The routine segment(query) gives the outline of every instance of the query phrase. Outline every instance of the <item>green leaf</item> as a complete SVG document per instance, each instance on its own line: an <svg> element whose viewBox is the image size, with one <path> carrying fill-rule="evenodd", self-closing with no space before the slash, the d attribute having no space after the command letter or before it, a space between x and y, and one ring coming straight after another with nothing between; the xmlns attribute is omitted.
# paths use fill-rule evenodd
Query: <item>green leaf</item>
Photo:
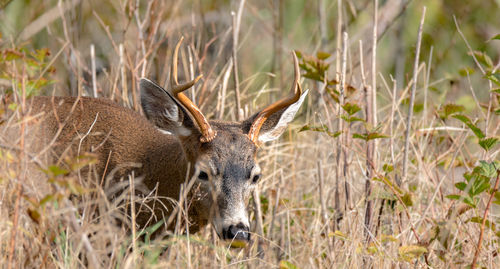
<svg viewBox="0 0 500 269"><path fill-rule="evenodd" d="M495 88L497 89L492 89L491 92L496 92L494 93L500 94L500 88Z"/></svg>
<svg viewBox="0 0 500 269"><path fill-rule="evenodd" d="M442 107L439 113L440 114L440 118L444 120L448 118L451 115L465 111L465 107L464 106L451 103L450 104L446 104L446 105Z"/></svg>
<svg viewBox="0 0 500 269"><path fill-rule="evenodd" d="M307 131L312 131L325 133L329 136L335 138L339 136L342 132L341 131L333 132L329 131L329 129L326 125L318 126L312 126L306 125L302 127L298 132Z"/></svg>
<svg viewBox="0 0 500 269"><path fill-rule="evenodd" d="M38 49L33 52L32 50L30 53L30 55L34 57L39 63L43 63L45 60L46 56L50 56L50 52L48 48L41 48L43 49Z"/></svg>
<svg viewBox="0 0 500 269"><path fill-rule="evenodd" d="M316 57L320 60L325 60L331 56L331 54L326 52L320 51L318 51L316 55Z"/></svg>
<svg viewBox="0 0 500 269"><path fill-rule="evenodd" d="M14 103L10 103L8 106L9 110L14 111L16 111L19 106L18 104L13 102Z"/></svg>
<svg viewBox="0 0 500 269"><path fill-rule="evenodd" d="M421 113L419 112L423 111L424 106L423 103L415 103L413 109L414 113Z"/></svg>
<svg viewBox="0 0 500 269"><path fill-rule="evenodd" d="M296 55L298 58L298 59L302 59L303 55L301 51L297 50L294 50Z"/></svg>
<svg viewBox="0 0 500 269"><path fill-rule="evenodd" d="M496 191L494 195L495 199L493 202L494 203L498 205L500 205L500 192L498 191Z"/></svg>
<svg viewBox="0 0 500 269"><path fill-rule="evenodd" d="M417 245L409 245L407 246L403 246L399 247L398 252L401 258L408 262L412 261L414 259L418 258L423 254L428 252L427 248Z"/></svg>
<svg viewBox="0 0 500 269"><path fill-rule="evenodd" d="M479 144L484 150L488 151L496 145L498 141L498 138L491 137L489 138L484 138L479 140Z"/></svg>
<svg viewBox="0 0 500 269"><path fill-rule="evenodd" d="M340 239L344 241L348 239L346 235L340 231L338 230L334 231L336 232L330 232L328 235L328 237L335 237Z"/></svg>
<svg viewBox="0 0 500 269"><path fill-rule="evenodd" d="M497 173L497 169L496 165L492 162L492 163L487 162L483 160L480 160L480 166L479 164L480 169L480 174L488 178L491 178L496 177Z"/></svg>
<svg viewBox="0 0 500 269"><path fill-rule="evenodd" d="M465 76L470 75L474 74L475 70L469 67L467 67L459 69L459 75L463 77L467 77Z"/></svg>
<svg viewBox="0 0 500 269"><path fill-rule="evenodd" d="M353 138L362 139L366 141L367 141L367 136L363 134L355 133L352 135Z"/></svg>
<svg viewBox="0 0 500 269"><path fill-rule="evenodd" d="M478 195L482 193L490 188L490 186L489 182L485 181L481 181L476 184L473 185L473 188L471 188L473 197Z"/></svg>
<svg viewBox="0 0 500 269"><path fill-rule="evenodd" d="M467 221L465 222L470 222L468 221L475 223L482 224L483 220L483 218L481 217L472 217ZM488 219L487 221L486 219L485 226L490 229L494 232L496 231L495 223L491 223Z"/></svg>
<svg viewBox="0 0 500 269"><path fill-rule="evenodd" d="M496 40L500 40L500 34L498 34L496 35L489 39L491 40L488 41Z"/></svg>
<svg viewBox="0 0 500 269"><path fill-rule="evenodd" d="M459 182L455 184L456 188L462 191L464 191L466 189L467 185L465 182Z"/></svg>
<svg viewBox="0 0 500 269"><path fill-rule="evenodd" d="M409 194L408 192L404 194L401 199L402 199L402 200L406 207L410 207L413 206L413 202L410 192Z"/></svg>
<svg viewBox="0 0 500 269"><path fill-rule="evenodd" d="M471 206L471 207L475 208L477 207L476 202L475 200L468 196L462 196L463 198L463 202Z"/></svg>
<svg viewBox="0 0 500 269"><path fill-rule="evenodd" d="M13 49L7 49L3 51L4 56L4 60L7 61L11 61L19 59L24 57L24 55L23 53Z"/></svg>
<svg viewBox="0 0 500 269"><path fill-rule="evenodd" d="M492 73L488 72L484 77L494 83L498 86L500 86L500 74L496 73Z"/></svg>
<svg viewBox="0 0 500 269"><path fill-rule="evenodd" d="M371 133L365 134L354 133L352 137L354 138L361 139L367 141L373 140L376 139L384 138L388 138L388 136L386 135L375 132Z"/></svg>
<svg viewBox="0 0 500 269"><path fill-rule="evenodd" d="M480 138L480 139L485 137L484 133L474 124L472 122L467 116L463 115L459 114L461 115L453 115L453 117L461 121L468 126L471 130L476 136L476 137Z"/></svg>
<svg viewBox="0 0 500 269"><path fill-rule="evenodd" d="M43 172L48 175L52 177L56 177L61 175L65 175L69 173L69 171L60 167L55 165L52 165L47 168L49 169L42 169Z"/></svg>
<svg viewBox="0 0 500 269"><path fill-rule="evenodd" d="M453 194L451 195L447 195L446 198L453 200L461 200L462 196L457 194Z"/></svg>
<svg viewBox="0 0 500 269"><path fill-rule="evenodd" d="M394 166L389 164L384 164L383 167L383 171L387 173L389 173L393 171L394 170Z"/></svg>
<svg viewBox="0 0 500 269"><path fill-rule="evenodd" d="M280 269L297 269L297 266L290 262L285 260L281 260L279 266Z"/></svg>
<svg viewBox="0 0 500 269"><path fill-rule="evenodd" d="M39 205L42 206L49 202L54 201L55 201L62 198L60 194L56 195L48 194L50 195L47 195L43 198L40 200Z"/></svg>
<svg viewBox="0 0 500 269"><path fill-rule="evenodd" d="M367 137L367 141L376 139L385 138L389 138L389 136L379 133L373 132L375 133L369 133Z"/></svg>
<svg viewBox="0 0 500 269"><path fill-rule="evenodd" d="M355 122L359 121L364 122L364 119L360 119L362 118L351 116L353 117L349 117L346 115L342 115L341 118L345 121L351 123L351 122Z"/></svg>
<svg viewBox="0 0 500 269"><path fill-rule="evenodd" d="M344 110L345 111L351 116L361 110L361 109L357 104L351 103L347 102L349 103L345 103L342 107Z"/></svg>
<svg viewBox="0 0 500 269"><path fill-rule="evenodd" d="M493 63L491 59L488 55L483 52L479 51L474 51L472 52L477 60L484 65L491 68L492 66L493 68ZM469 53L468 53L469 55L471 54Z"/></svg>

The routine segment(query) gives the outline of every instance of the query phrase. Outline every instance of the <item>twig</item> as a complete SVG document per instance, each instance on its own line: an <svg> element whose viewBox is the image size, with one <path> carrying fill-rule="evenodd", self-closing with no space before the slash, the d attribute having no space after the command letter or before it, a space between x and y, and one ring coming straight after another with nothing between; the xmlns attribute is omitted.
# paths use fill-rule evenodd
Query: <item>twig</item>
<svg viewBox="0 0 500 269"><path fill-rule="evenodd" d="M339 101L336 105L337 115L338 115L337 122L338 125L337 128L341 133L339 138L339 142L336 148L335 185L334 194L334 206L335 212L333 225L333 231L338 229L337 225L338 225L337 219L340 219L339 216L341 214L340 201L340 181L343 174L341 170L342 168L341 162L343 126L344 122L341 118L343 112L342 107L344 100L344 90L341 83L336 85L337 90L339 93ZM342 0L337 0L337 38L336 51L338 56L343 49L342 45L342 27L343 23L342 18ZM341 57L336 57L336 61L335 78L338 82L342 79ZM321 86L326 90L327 82L325 76L325 80ZM328 110L326 108L325 110L329 119ZM324 90L320 92L326 92Z"/></svg>
<svg viewBox="0 0 500 269"><path fill-rule="evenodd" d="M471 269L472 269L476 268L476 265L478 257L480 253L484 234L484 230L487 218L491 204L493 200L493 198L498 190L498 186L500 181L500 170L497 170L497 175L495 183L493 190L490 195L486 208L484 212L480 231L480 236L478 240L476 251L472 262Z"/></svg>
<svg viewBox="0 0 500 269"><path fill-rule="evenodd" d="M422 36L424 20L425 20L426 6L423 7L422 15L418 32L418 36L417 40L414 65L413 76L413 81L410 100L408 113L406 126L405 139L405 144L403 160L403 170L402 179L403 183L406 180L408 168L407 166L409 149L410 143L409 139L411 128L411 121L413 114L414 101L416 92L416 88L418 73L419 58Z"/></svg>
<svg viewBox="0 0 500 269"><path fill-rule="evenodd" d="M232 50L234 81L235 85L236 117L238 121L242 120L241 110L240 91L239 85L238 66L237 56L238 42L238 38L240 26L241 18L245 1L246 0L241 0L239 6L237 13L231 12L232 19L233 25L233 45Z"/></svg>
<svg viewBox="0 0 500 269"><path fill-rule="evenodd" d="M97 91L96 78L96 68L95 55L95 51L94 44L92 44L90 45L91 63L91 69L92 79L93 93L94 97L98 97Z"/></svg>
<svg viewBox="0 0 500 269"><path fill-rule="evenodd" d="M344 210L346 211L349 206L350 199L350 195L349 186L347 182L347 172L348 166L347 153L347 144L349 132L348 123L343 123L340 130L341 132L340 141L339 146L340 144L339 150L341 150L343 155L344 163L343 162L344 167L342 173L343 180L344 182L345 202ZM340 96L339 100L341 105L344 105L345 101L345 96L346 80L347 64L348 36L347 32L343 32L342 54L342 58L340 83ZM343 113L343 109L341 109L339 115L341 117ZM339 122L343 122L343 120L339 118Z"/></svg>
<svg viewBox="0 0 500 269"><path fill-rule="evenodd" d="M325 197L325 189L324 174L321 160L318 160L317 165L319 184L319 193L320 205L321 219L326 228L326 232L328 240L328 250L330 254L328 256L333 264L334 250L334 237L330 237L329 235L331 231L330 224L330 220L327 209L326 205L327 201L327 197ZM335 216L340 213L335 211ZM336 210L337 211L337 207Z"/></svg>
<svg viewBox="0 0 500 269"><path fill-rule="evenodd" d="M119 63L121 76L122 92L122 100L125 105L129 107L130 106L128 98L128 91L126 73L125 67L124 48L123 44L122 42L119 46L119 56L120 58Z"/></svg>
<svg viewBox="0 0 500 269"><path fill-rule="evenodd" d="M19 217L19 213L20 199L22 195L22 186L20 182L18 182L16 186L16 190L15 192L16 198L15 203L15 207L12 226L10 242L9 246L8 263L7 268L10 269L12 268L13 258L14 258L15 246L17 231L18 221Z"/></svg>
<svg viewBox="0 0 500 269"><path fill-rule="evenodd" d="M392 78L392 76L391 75L392 84L393 82L392 95L391 106L390 121L389 125L390 131L390 149L391 161L393 165L395 165L394 144L394 118L396 107L396 103L397 85L397 81ZM397 182L398 186L401 184Z"/></svg>
<svg viewBox="0 0 500 269"><path fill-rule="evenodd" d="M376 116L376 49L378 32L377 34L378 14L378 0L375 0L374 5L374 11L372 39L372 64L371 68L372 74L372 85L368 86L363 74L363 82L365 94L366 106L366 117L367 123L373 127L376 126L377 117ZM365 191L366 203L365 214L366 238L366 242L369 243L371 238L369 235L371 233L372 211L372 202L369 198L372 191L371 182L374 172L376 163L375 156L375 149L376 145L374 140L366 142L366 172Z"/></svg>
<svg viewBox="0 0 500 269"><path fill-rule="evenodd" d="M271 64L271 73L275 75L278 69L279 82L277 86L280 90L283 86L283 77L282 56L282 52L283 50L282 45L283 17L283 0L273 0L273 56ZM271 79L271 87L276 87L276 75Z"/></svg>
<svg viewBox="0 0 500 269"><path fill-rule="evenodd" d="M376 71L377 55L378 22L378 0L375 0L374 7L374 16L372 38L372 60L371 64L372 78L372 94L371 98L373 114L372 115L372 126L376 126L377 122L377 117L376 113L377 109L376 98L377 91L376 88L376 84L377 80L376 79L377 75ZM376 149L375 142L374 145L374 153Z"/></svg>
<svg viewBox="0 0 500 269"><path fill-rule="evenodd" d="M262 238L264 234L263 227L262 213L261 209L260 194L258 188L255 188L253 192L252 191L253 196L254 208L256 224L256 232L258 236L257 241L257 256L261 259L265 258L264 257L264 251L262 247Z"/></svg>
<svg viewBox="0 0 500 269"><path fill-rule="evenodd" d="M138 254L137 251L137 245L136 224L136 218L135 197L135 178L132 171L132 174L127 177L129 177L130 191L131 214L132 236L132 255L133 265L136 266L136 259Z"/></svg>
<svg viewBox="0 0 500 269"><path fill-rule="evenodd" d="M217 115L217 119L222 120L224 115L225 105L225 100L228 82L231 72L230 72L233 67L233 62L231 58L226 69L226 72L224 72L222 83L222 86L220 104L219 110Z"/></svg>
<svg viewBox="0 0 500 269"><path fill-rule="evenodd" d="M429 83L431 71L431 67L433 52L433 46L431 46L430 49L429 55L429 59L427 63L427 67L426 78L424 82L424 100L422 117L423 119L423 123L422 125L425 129L427 120L428 115L427 110L428 109L427 104Z"/></svg>

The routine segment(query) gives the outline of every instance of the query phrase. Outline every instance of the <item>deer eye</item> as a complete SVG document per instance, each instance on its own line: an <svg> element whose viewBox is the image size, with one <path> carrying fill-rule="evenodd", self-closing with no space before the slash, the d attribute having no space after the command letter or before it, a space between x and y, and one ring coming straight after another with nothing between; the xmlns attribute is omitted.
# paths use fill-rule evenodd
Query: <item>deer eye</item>
<svg viewBox="0 0 500 269"><path fill-rule="evenodd" d="M202 171L200 171L198 175L198 179L206 181L207 179L208 181L208 174L206 172Z"/></svg>
<svg viewBox="0 0 500 269"><path fill-rule="evenodd" d="M257 183L261 177L261 175L259 174L255 175L254 175L252 179L252 183Z"/></svg>

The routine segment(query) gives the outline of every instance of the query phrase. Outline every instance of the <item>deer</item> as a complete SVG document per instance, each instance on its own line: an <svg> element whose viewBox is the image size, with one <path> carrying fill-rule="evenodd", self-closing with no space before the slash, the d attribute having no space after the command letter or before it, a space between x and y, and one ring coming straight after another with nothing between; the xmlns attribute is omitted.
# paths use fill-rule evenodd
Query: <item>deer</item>
<svg viewBox="0 0 500 269"><path fill-rule="evenodd" d="M290 95L269 105L241 122L207 120L200 110L183 92L192 87L201 79L202 75L183 83L178 82L177 72L178 52L182 42L182 37L173 51L170 81L170 87L166 89L145 77L140 80L140 101L145 117L138 112L120 105L106 98L38 96L31 99L32 113L44 114L41 130L37 136L37 143L55 142L50 149L54 157L84 151L92 152L96 157L95 170L103 178L123 163L136 163L140 165L119 172L115 177L124 176L133 171L135 176L140 177L148 191L155 190L159 199L179 200L182 185L189 179L194 182L189 192L190 202L187 212L190 232L194 233L209 224L213 226L218 237L224 240L251 241L250 226L247 209L250 194L262 177L262 172L257 160L257 152L263 143L277 139L285 130L296 114L309 91L303 92L300 83L300 74L297 56L293 53L294 76ZM161 203L147 202L150 209L137 212L137 225L144 227L150 225L152 219L157 220L171 216L174 205L160 206ZM81 134L87 134L83 139Z"/></svg>

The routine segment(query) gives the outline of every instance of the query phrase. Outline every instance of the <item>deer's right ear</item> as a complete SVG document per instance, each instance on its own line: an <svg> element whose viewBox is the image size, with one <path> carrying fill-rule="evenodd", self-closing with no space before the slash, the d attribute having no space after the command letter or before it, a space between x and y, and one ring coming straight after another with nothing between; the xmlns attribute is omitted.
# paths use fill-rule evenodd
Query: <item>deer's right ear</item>
<svg viewBox="0 0 500 269"><path fill-rule="evenodd" d="M193 124L193 122L188 115L183 107L169 92L150 80L142 78L140 82L141 101L141 105L146 116L150 122L151 122L162 131L166 131L176 135L185 136L191 135L192 131L197 131Z"/></svg>

